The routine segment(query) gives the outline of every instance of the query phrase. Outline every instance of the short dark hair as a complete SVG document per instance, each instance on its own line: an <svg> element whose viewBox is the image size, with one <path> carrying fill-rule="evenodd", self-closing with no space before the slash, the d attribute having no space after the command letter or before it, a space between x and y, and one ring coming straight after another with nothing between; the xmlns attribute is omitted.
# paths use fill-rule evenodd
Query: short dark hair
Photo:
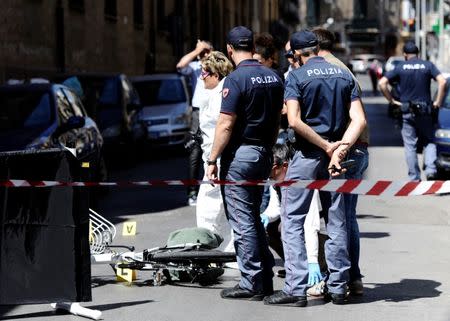
<svg viewBox="0 0 450 321"><path fill-rule="evenodd" d="M417 55L419 51L418 47L417 47L413 41L407 41L404 46L403 48L403 52L406 54L413 54Z"/></svg>
<svg viewBox="0 0 450 321"><path fill-rule="evenodd" d="M291 156L290 148L285 144L275 144L273 148L272 149L274 161L274 163L278 166L282 165L284 162L288 162L290 160Z"/></svg>
<svg viewBox="0 0 450 321"><path fill-rule="evenodd" d="M322 50L326 50L331 51L335 42L336 38L333 32L323 28L314 28L312 31L316 34L318 41L319 48Z"/></svg>
<svg viewBox="0 0 450 321"><path fill-rule="evenodd" d="M254 42L255 44L255 51L256 53L261 55L261 57L265 59L274 58L274 57L276 50L274 44L274 40L272 35L266 32L264 32L257 35Z"/></svg>

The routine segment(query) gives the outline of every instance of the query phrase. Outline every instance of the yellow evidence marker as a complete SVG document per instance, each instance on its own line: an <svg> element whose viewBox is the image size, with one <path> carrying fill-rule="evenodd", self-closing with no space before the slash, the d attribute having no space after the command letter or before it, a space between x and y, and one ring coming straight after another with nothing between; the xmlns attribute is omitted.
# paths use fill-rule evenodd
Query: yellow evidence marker
<svg viewBox="0 0 450 321"><path fill-rule="evenodd" d="M123 223L123 228L122 235L125 236L132 236L136 235L136 233L137 223L134 221L130 221Z"/></svg>
<svg viewBox="0 0 450 321"><path fill-rule="evenodd" d="M137 275L136 270L132 270L127 268L117 268L116 271L116 278L118 282L124 282L133 283L131 282L137 279Z"/></svg>

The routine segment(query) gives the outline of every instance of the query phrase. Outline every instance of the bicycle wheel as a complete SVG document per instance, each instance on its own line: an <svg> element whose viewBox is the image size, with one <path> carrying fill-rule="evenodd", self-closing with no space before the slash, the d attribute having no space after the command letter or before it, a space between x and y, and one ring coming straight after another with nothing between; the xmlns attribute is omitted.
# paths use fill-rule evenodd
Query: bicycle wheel
<svg viewBox="0 0 450 321"><path fill-rule="evenodd" d="M149 253L148 260L162 263L166 263L170 262L175 263L189 263L189 262L202 264L213 263L217 263L236 262L236 254L231 252L226 252L215 250L199 249L201 250L177 251L167 252Z"/></svg>

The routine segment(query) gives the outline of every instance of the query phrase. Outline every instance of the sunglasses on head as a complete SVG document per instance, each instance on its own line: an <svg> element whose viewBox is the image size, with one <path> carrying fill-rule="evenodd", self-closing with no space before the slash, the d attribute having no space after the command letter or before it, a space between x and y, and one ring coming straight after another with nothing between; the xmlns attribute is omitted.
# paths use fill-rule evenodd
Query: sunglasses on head
<svg viewBox="0 0 450 321"><path fill-rule="evenodd" d="M201 79L204 79L210 75L210 72L206 70L202 70L200 76Z"/></svg>

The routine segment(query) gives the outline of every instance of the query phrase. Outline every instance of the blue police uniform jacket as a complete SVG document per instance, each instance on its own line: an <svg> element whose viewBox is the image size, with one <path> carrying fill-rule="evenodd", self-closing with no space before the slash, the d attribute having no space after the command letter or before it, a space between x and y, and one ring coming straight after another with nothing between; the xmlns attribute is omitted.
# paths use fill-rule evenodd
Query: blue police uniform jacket
<svg viewBox="0 0 450 321"><path fill-rule="evenodd" d="M399 100L402 102L419 102L427 104L431 104L432 100L430 90L431 79L435 79L441 73L433 63L415 57L400 63L392 70L386 73L386 77L390 83L394 82L398 82Z"/></svg>
<svg viewBox="0 0 450 321"><path fill-rule="evenodd" d="M349 108L352 101L359 98L358 86L349 72L325 61L325 59L317 56L311 58L301 67L290 72L286 81L285 88L285 101L292 100L298 100L300 105L300 112L302 121L312 128L316 133L323 137L332 141L336 141L342 138L348 124L349 118Z"/></svg>
<svg viewBox="0 0 450 321"><path fill-rule="evenodd" d="M281 109L283 105L283 80L272 70L262 65L257 60L249 59L241 62L234 71L225 78L222 93L222 98L221 113L236 114L237 116L230 139L225 152L233 150L243 144L266 146L271 149L278 132L279 121Z"/></svg>

